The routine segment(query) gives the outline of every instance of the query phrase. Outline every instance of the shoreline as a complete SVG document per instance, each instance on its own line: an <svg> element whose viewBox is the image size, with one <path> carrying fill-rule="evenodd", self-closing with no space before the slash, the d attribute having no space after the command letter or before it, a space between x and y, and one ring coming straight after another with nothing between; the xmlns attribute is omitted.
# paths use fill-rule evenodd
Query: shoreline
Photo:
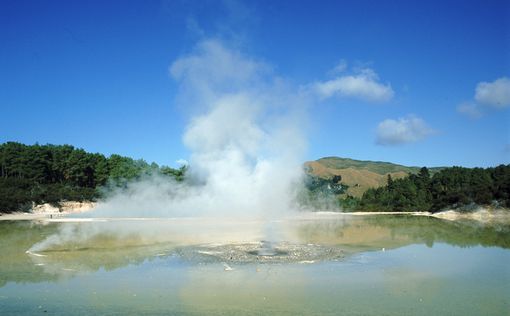
<svg viewBox="0 0 510 316"><path fill-rule="evenodd" d="M470 220L484 223L493 222L505 222L510 223L510 210L501 208L481 208L472 212L461 212L453 210L448 210L435 213L425 212L398 212L394 211L372 212L345 212L323 211L300 213L296 213L295 219L319 219L336 218L344 216L359 216L392 215L425 216L449 221ZM33 208L32 212L18 212L14 213L0 214L0 221L16 221L29 220L51 222L65 222L101 220L141 220L158 219L153 217L141 218L112 217L104 218L68 218L69 215L73 215L90 212L98 205L94 202L62 202L59 208L46 204L38 205Z"/></svg>

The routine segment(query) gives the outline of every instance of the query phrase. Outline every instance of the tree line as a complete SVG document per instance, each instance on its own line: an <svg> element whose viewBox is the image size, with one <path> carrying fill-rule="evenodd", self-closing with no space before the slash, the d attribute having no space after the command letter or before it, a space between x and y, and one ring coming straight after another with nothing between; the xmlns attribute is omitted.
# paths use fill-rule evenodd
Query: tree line
<svg viewBox="0 0 510 316"><path fill-rule="evenodd" d="M29 210L33 204L48 203L57 204L62 201L93 201L101 198L104 186L126 186L128 182L146 176L157 174L179 181L183 180L187 168L176 169L114 154L108 157L98 153L90 153L70 145L26 145L15 142L0 143L0 213ZM340 204L344 209L370 211L439 211L446 208L468 209L477 205L492 205L510 208L510 164L491 168L469 168L457 167L445 168L431 176L428 169L424 167L419 172L400 179L392 179L389 174L386 186L368 189L360 199L350 196L340 199ZM345 194L347 186L341 183L341 176L326 180L308 176L305 181L305 191L301 193L307 201L324 200L325 196Z"/></svg>
<svg viewBox="0 0 510 316"><path fill-rule="evenodd" d="M357 210L374 211L425 211L436 212L448 208L463 210L469 210L480 205L492 205L500 207L510 207L510 165L501 165L493 168L474 168L452 167L443 169L431 176L427 168L423 167L418 174L411 174L407 177L399 179L393 179L388 174L387 185L383 187L367 189L360 200L349 196L341 200L341 204L348 205Z"/></svg>
<svg viewBox="0 0 510 316"><path fill-rule="evenodd" d="M101 188L107 185L118 186L125 186L130 181L146 175L159 174L180 181L184 178L185 168L175 169L154 163L150 164L143 160L138 160L114 154L108 157L98 153L89 153L82 149L76 148L70 145L27 145L15 142L0 143L0 212L26 211L30 209L33 203L48 203L57 204L61 201L93 201L101 197Z"/></svg>

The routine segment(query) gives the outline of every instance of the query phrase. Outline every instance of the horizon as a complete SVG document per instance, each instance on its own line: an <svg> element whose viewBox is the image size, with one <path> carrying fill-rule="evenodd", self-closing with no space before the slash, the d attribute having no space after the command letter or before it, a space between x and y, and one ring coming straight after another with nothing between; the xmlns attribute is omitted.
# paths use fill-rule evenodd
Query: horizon
<svg viewBox="0 0 510 316"><path fill-rule="evenodd" d="M388 162L408 166L440 167L444 166L489 167L510 163L510 2L497 1L409 3L405 1L369 2L324 2L318 5L310 1L297 6L287 3L228 1L190 2L157 1L151 2L56 2L14 1L2 3L0 37L5 47L0 53L0 85L6 88L0 95L4 118L0 130L0 143L11 141L27 144L65 144L106 155L117 154L173 167L182 159L188 160L191 154L183 138L193 119L200 115L201 108L182 103L183 88L187 84L175 66L197 56L197 51L210 44L257 67L255 76L262 81L259 88L273 89L278 96L293 96L280 105L279 111L299 111L301 99L305 103L302 128L307 147L303 155L303 162L331 156L358 160Z"/></svg>

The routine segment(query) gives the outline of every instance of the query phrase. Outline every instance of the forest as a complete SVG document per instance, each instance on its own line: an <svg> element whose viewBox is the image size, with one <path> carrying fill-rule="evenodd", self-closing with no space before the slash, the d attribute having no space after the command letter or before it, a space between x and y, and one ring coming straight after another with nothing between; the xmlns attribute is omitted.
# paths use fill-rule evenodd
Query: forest
<svg viewBox="0 0 510 316"><path fill-rule="evenodd" d="M468 211L476 209L480 205L489 205L506 208L510 207L510 165L502 165L491 168L473 168L453 167L445 168L431 176L428 169L424 167L416 174L411 174L407 177L395 180L388 176L387 185L383 187L368 189L360 199L348 197L341 200L341 204L356 210L373 211L422 211L437 212L449 208L461 211Z"/></svg>
<svg viewBox="0 0 510 316"><path fill-rule="evenodd" d="M17 211L28 211L34 203L46 203L57 204L62 201L94 201L102 196L102 188L106 186L125 186L127 182L137 179L146 175L159 174L182 182L186 168L174 169L169 167L121 156L114 154L108 157L98 153L88 153L84 150L76 148L70 145L26 145L15 142L0 143L0 213L7 213Z"/></svg>

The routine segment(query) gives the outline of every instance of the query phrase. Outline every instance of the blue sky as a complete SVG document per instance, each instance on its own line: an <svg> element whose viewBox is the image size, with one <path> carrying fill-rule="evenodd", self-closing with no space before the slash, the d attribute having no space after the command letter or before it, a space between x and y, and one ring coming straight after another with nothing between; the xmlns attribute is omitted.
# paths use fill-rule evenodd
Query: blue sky
<svg viewBox="0 0 510 316"><path fill-rule="evenodd" d="M171 66L204 42L213 39L228 49L270 67L273 77L282 80L296 91L307 91L307 135L308 149L303 159L311 160L326 156L338 156L422 166L458 165L467 166L491 166L510 161L510 1L133 1L1 1L0 6L0 142L71 144L91 152L116 153L174 166L177 159L187 159L190 153L181 139L193 112L179 97L182 93L182 83L169 73Z"/></svg>

